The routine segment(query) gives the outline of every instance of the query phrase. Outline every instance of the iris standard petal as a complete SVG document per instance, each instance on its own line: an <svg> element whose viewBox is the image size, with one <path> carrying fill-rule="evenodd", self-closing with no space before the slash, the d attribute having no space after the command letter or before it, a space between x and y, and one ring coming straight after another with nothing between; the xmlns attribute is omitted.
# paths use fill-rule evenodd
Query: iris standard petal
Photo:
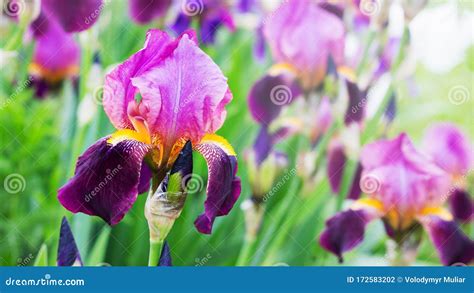
<svg viewBox="0 0 474 293"><path fill-rule="evenodd" d="M39 17L31 25L31 29L36 42L33 54L33 60L29 67L29 73L37 80L41 80L51 86L58 83L67 78L77 75L79 68L80 49L73 36L65 32L60 26L55 19L48 19L44 13L41 13Z"/></svg>
<svg viewBox="0 0 474 293"><path fill-rule="evenodd" d="M457 127L453 124L449 123L439 123L430 127L426 132L423 139L423 150L433 159L436 164L454 176L463 176L472 168L474 159L472 146L467 136Z"/></svg>
<svg viewBox="0 0 474 293"><path fill-rule="evenodd" d="M44 10L48 18L54 17L61 25L66 32L79 32L87 29L96 22L104 5L101 0L70 0L66 1L62 0L41 0L42 10Z"/></svg>
<svg viewBox="0 0 474 293"><path fill-rule="evenodd" d="M134 21L140 24L144 24L148 23L154 19L158 17L165 16L167 11L170 7L172 2L171 0L129 0L129 9L131 17Z"/></svg>
<svg viewBox="0 0 474 293"><path fill-rule="evenodd" d="M474 242L465 235L455 222L445 220L437 216L427 216L420 221L428 232L431 239L437 250L443 265L463 264L467 265L474 260Z"/></svg>
<svg viewBox="0 0 474 293"><path fill-rule="evenodd" d="M198 47L192 34L185 33L178 39L176 48L159 63L154 65L147 71L132 78L132 83L139 91L142 97L141 105L147 108L147 112L141 114L147 121L151 133L160 137L166 148L170 148L180 138L185 137L195 143L199 142L205 133L213 133L222 126L226 115L225 105L231 101L232 97L227 84L227 80L218 66ZM155 31L150 31L150 34L155 34Z"/></svg>
<svg viewBox="0 0 474 293"><path fill-rule="evenodd" d="M363 172L361 178L361 186L363 191L376 197L383 201L387 209L393 208L401 215L408 216L409 213L415 213L427 206L439 206L446 199L450 186L450 179L447 173L437 166L423 154L417 151L406 134L401 134L397 138L390 140L382 140L366 145L361 153L361 161L363 168ZM411 224L407 220L406 225Z"/></svg>
<svg viewBox="0 0 474 293"><path fill-rule="evenodd" d="M140 178L140 172L144 156L148 151L148 146L143 143L133 140L123 140L114 144L108 142L108 136L98 141L88 149L85 152L78 160L74 177L62 187L58 190L58 199L64 207L74 213L81 212L90 215L98 216L111 225L118 223L124 216L127 211L131 208L137 197Z"/></svg>
<svg viewBox="0 0 474 293"><path fill-rule="evenodd" d="M251 89L248 96L248 104L253 118L258 122L265 125L269 125L279 114L283 106L288 105L302 93L296 82L288 80L284 75L265 75L254 84Z"/></svg>
<svg viewBox="0 0 474 293"><path fill-rule="evenodd" d="M265 23L264 29L264 33L273 55L278 62L284 62L289 63L298 69L300 79L305 88L311 88L318 85L326 73L328 60L331 55L337 65L341 65L344 58L344 46L345 30L342 21L335 15L319 7L316 2L308 1L286 1L274 11Z"/></svg>
<svg viewBox="0 0 474 293"><path fill-rule="evenodd" d="M63 217L61 224L59 240L58 248L57 265L60 266L70 266L77 265L81 266L83 265L80 254L70 227L66 217Z"/></svg>
<svg viewBox="0 0 474 293"><path fill-rule="evenodd" d="M205 212L198 217L194 224L199 232L207 234L211 233L213 224L216 217L220 216L227 215L230 211L239 197L241 190L241 185L240 178L236 177L237 167L237 160L235 152L225 139L216 135L206 135L199 145L194 146L196 150L201 153L206 160L208 165L208 171L207 198L205 202Z"/></svg>

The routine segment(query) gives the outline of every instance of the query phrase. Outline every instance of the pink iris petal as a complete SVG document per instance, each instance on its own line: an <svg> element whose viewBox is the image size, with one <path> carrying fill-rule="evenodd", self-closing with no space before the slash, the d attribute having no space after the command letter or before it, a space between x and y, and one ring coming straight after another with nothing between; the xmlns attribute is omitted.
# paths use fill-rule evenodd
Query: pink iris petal
<svg viewBox="0 0 474 293"><path fill-rule="evenodd" d="M457 176L465 175L473 165L473 149L467 136L458 129L455 125L448 123L439 123L429 128L425 134L423 141L423 149L434 161L438 165L452 175Z"/></svg>
<svg viewBox="0 0 474 293"><path fill-rule="evenodd" d="M150 30L147 35L147 40L143 49L132 56L108 75L106 79L106 88L104 92L104 108L112 122L117 128L131 128L131 123L127 115L127 105L134 100L135 94L140 93L142 97L138 110L147 123L151 133L160 137L165 144L169 145L182 137L190 139L194 142L198 142L205 133L211 133L220 128L226 116L225 105L229 103L232 98L226 79L217 65L197 46L194 33L188 31L174 41L167 34L158 30Z"/></svg>
<svg viewBox="0 0 474 293"><path fill-rule="evenodd" d="M318 6L316 2L306 1L289 1L284 3L271 14L268 17L264 27L264 34L270 46L273 56L280 62L286 62L292 64L300 73L304 75L303 79L308 79L313 83L317 83L321 80L321 75L326 72L328 59L330 55L338 66L343 62L345 30L342 22L338 17Z"/></svg>
<svg viewBox="0 0 474 293"><path fill-rule="evenodd" d="M374 195L380 199L384 204L386 208L395 208L401 213L408 211L419 211L424 207L431 205L439 205L446 199L449 189L449 178L448 174L438 167L431 161L416 150L406 134L402 134L393 140L381 140L368 145L363 150L361 156L361 161L363 168L361 183L362 190L367 191L369 185Z"/></svg>

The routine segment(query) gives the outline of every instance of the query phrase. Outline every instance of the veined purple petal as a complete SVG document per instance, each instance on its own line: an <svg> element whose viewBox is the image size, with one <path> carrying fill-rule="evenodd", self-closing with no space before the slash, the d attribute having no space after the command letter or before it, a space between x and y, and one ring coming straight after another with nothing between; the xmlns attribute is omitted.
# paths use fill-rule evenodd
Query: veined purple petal
<svg viewBox="0 0 474 293"><path fill-rule="evenodd" d="M345 30L342 21L335 15L319 7L317 2L307 1L286 1L272 13L265 23L264 33L271 49L273 55L278 62L290 63L298 70L302 83L305 88L310 88L318 85L326 73L327 63L330 55L338 66L343 63L343 59Z"/></svg>
<svg viewBox="0 0 474 293"><path fill-rule="evenodd" d="M462 222L467 222L471 221L474 217L474 202L469 194L466 190L456 189L450 195L448 200L451 212L453 214L454 218Z"/></svg>
<svg viewBox="0 0 474 293"><path fill-rule="evenodd" d="M343 262L343 253L352 249L361 243L364 237L365 227L372 218L365 210L353 210L351 209L346 211L340 212L328 220L326 222L326 228L320 236L319 242L322 247L336 255L341 263Z"/></svg>
<svg viewBox="0 0 474 293"><path fill-rule="evenodd" d="M41 7L48 18L56 18L66 32L77 32L85 30L94 24L97 20L103 7L102 0L70 0L66 1L62 0L41 0Z"/></svg>
<svg viewBox="0 0 474 293"><path fill-rule="evenodd" d="M57 265L60 266L70 266L77 265L82 266L83 264L81 258L80 253L75 242L72 232L66 217L63 217L61 225L60 232L58 248Z"/></svg>
<svg viewBox="0 0 474 293"><path fill-rule="evenodd" d="M195 226L200 233L211 234L213 224L216 217L227 215L230 211L239 197L241 190L241 185L240 178L236 177L237 167L237 159L234 152L229 145L223 138L214 135L208 139L205 138L200 144L196 146L196 150L202 154L206 160L208 165L208 171L207 198L205 202L205 212L198 217L195 222Z"/></svg>
<svg viewBox="0 0 474 293"><path fill-rule="evenodd" d="M425 156L417 151L406 134L402 133L396 138L392 140L382 140L366 145L362 151L361 156L361 161L363 168L361 183L362 190L381 200L387 209L394 209L401 215L417 212L428 206L438 206L443 203L449 190L450 184L449 175L436 165Z"/></svg>
<svg viewBox="0 0 474 293"><path fill-rule="evenodd" d="M265 125L269 125L273 119L277 117L284 106L289 104L301 94L301 90L295 81L290 81L283 75L274 76L270 75L266 75L256 82L251 89L248 96L248 102L252 116L257 122Z"/></svg>
<svg viewBox="0 0 474 293"><path fill-rule="evenodd" d="M127 211L131 208L137 197L140 173L141 168L144 157L148 151L148 147L144 144L140 142L132 140L124 140L112 145L107 142L108 136L99 140L93 145L79 158L77 163L74 177L58 190L58 199L65 208L74 213L81 212L90 215L98 216L111 225L118 223L124 216Z"/></svg>
<svg viewBox="0 0 474 293"><path fill-rule="evenodd" d="M171 7L172 1L170 0L129 0L129 6L131 18L137 23L144 24L148 23L154 19L160 17L165 16L167 11Z"/></svg>
<svg viewBox="0 0 474 293"><path fill-rule="evenodd" d="M468 171L472 168L474 159L473 154L473 148L467 136L453 124L449 123L439 123L432 126L427 130L423 139L423 149L432 159L435 163L453 176L465 176Z"/></svg>
<svg viewBox="0 0 474 293"><path fill-rule="evenodd" d="M158 266L172 266L172 260L169 246L167 241L165 241L162 249L161 254L159 261Z"/></svg>
<svg viewBox="0 0 474 293"><path fill-rule="evenodd" d="M421 220L438 252L441 261L443 265L463 264L467 265L474 260L474 242L465 235L455 222L444 220L436 216L428 216Z"/></svg>

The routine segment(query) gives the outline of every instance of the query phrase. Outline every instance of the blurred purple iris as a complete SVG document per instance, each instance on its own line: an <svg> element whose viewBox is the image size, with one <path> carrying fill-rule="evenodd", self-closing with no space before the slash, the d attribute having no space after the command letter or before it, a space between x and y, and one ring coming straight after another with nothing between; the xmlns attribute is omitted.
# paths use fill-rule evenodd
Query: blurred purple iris
<svg viewBox="0 0 474 293"><path fill-rule="evenodd" d="M217 65L198 47L194 32L186 32L176 39L159 30L149 30L144 47L116 68L106 76L103 101L104 109L113 125L118 129L115 133L99 140L87 150L78 160L74 177L58 191L58 197L63 206L74 213L81 212L91 215L99 216L111 225L118 223L134 203L143 186L147 186L152 175L157 184L162 181L175 162L180 152L187 142L191 143L193 148L204 156L208 164L209 174L205 212L197 218L195 225L201 233L211 233L214 218L228 214L240 194L240 179L236 177L237 161L235 152L227 141L214 133L222 126L226 116L225 106L231 101L232 97L226 79Z"/></svg>
<svg viewBox="0 0 474 293"><path fill-rule="evenodd" d="M67 1L53 0L43 0L41 3L41 11L39 16L31 25L31 31L36 42L33 55L33 60L29 67L29 72L32 77L33 83L36 89L37 96L43 97L48 89L57 89L65 79L77 77L79 70L80 54L80 50L79 46L71 33L85 30L94 24L97 19L101 9L102 4L102 0L71 0Z"/></svg>
<svg viewBox="0 0 474 293"><path fill-rule="evenodd" d="M441 206L449 196L450 180L449 175L423 154L417 151L406 134L402 134L392 140L381 140L368 145L362 150L361 161L363 169L360 183L362 191L369 196L356 201L350 209L338 213L326 222L326 228L320 236L320 243L324 248L338 256L342 262L342 254L360 244L364 236L365 226L374 219L380 218L384 221L388 235L398 243L403 243L411 233L422 227L427 231L440 256L441 262L445 265L460 263L468 264L474 259L474 242L466 236L453 220L453 216Z"/></svg>
<svg viewBox="0 0 474 293"><path fill-rule="evenodd" d="M227 27L229 30L234 31L235 27L234 21L230 9L231 5L228 1L218 0L183 0L180 9L181 9L174 23L171 28L176 34L180 34L190 27L193 19L198 19L200 30L200 38L203 43L207 44L214 43L216 34L219 28L223 26Z"/></svg>

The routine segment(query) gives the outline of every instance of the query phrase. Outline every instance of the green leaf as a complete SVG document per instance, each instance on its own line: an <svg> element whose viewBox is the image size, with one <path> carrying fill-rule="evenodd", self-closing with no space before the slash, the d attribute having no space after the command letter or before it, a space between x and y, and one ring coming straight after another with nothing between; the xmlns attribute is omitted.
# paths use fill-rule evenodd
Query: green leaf
<svg viewBox="0 0 474 293"><path fill-rule="evenodd" d="M48 266L48 253L46 244L43 243L39 251L35 261L34 264L34 266Z"/></svg>
<svg viewBox="0 0 474 293"><path fill-rule="evenodd" d="M86 263L92 265L96 265L101 263L105 261L104 260L106 252L111 229L109 226L104 226L91 251Z"/></svg>

